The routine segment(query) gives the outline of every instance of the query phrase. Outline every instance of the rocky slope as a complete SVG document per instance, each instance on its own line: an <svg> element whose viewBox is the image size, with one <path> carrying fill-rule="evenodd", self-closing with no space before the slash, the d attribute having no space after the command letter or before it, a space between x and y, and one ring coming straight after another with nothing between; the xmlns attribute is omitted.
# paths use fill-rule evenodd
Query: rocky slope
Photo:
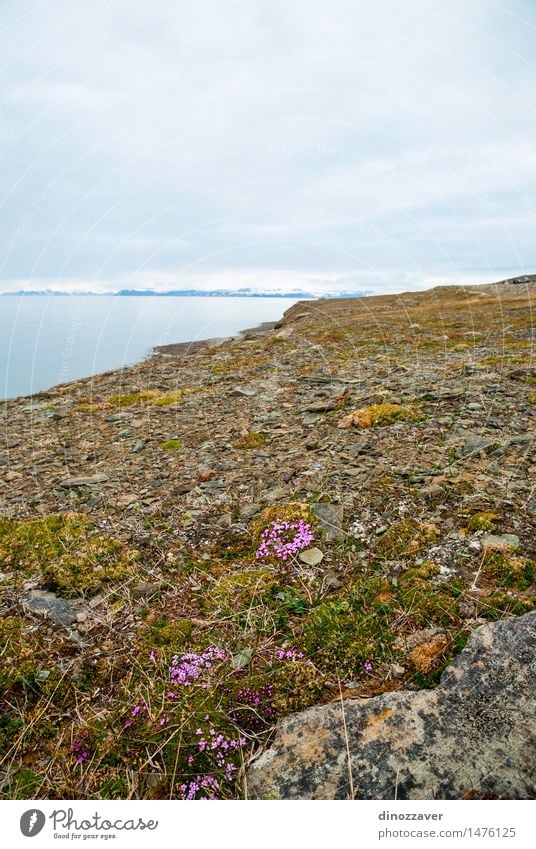
<svg viewBox="0 0 536 849"><path fill-rule="evenodd" d="M220 767L199 762L199 748L177 743L177 729L202 714L243 734L233 782L219 778L217 796L241 792L236 779L248 754L267 741L274 718L322 701L432 686L474 629L487 620L520 615L533 608L536 496L533 489L536 464L536 367L533 356L536 283L518 286L440 287L426 292L352 300L303 302L290 308L280 325L205 346L173 346L139 365L4 403L0 446L0 632L5 700L0 739L5 754L0 779L5 795L144 796L182 795ZM173 654L204 651L211 645L225 652L216 698L207 707L166 700ZM310 525L315 542L289 561L255 557L264 530L277 520ZM164 718L166 740L116 731L143 700L154 727ZM78 743L88 756L78 763ZM203 691L216 693L212 679Z"/></svg>
<svg viewBox="0 0 536 849"><path fill-rule="evenodd" d="M440 799L485 798L488 793L503 798L534 798L536 786L534 695L536 688L536 614L530 613L519 619L489 624L476 630L465 649L444 672L437 689L385 694L372 699L340 701L295 714L281 723L271 748L255 761L247 776L250 797L311 799Z"/></svg>

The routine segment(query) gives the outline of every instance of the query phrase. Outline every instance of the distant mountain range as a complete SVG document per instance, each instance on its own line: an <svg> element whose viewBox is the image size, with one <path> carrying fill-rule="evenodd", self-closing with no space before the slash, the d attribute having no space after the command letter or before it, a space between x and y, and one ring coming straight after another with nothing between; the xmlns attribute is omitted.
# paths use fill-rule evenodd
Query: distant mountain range
<svg viewBox="0 0 536 849"><path fill-rule="evenodd" d="M362 297L374 294L370 291L354 291L313 293L307 292L260 291L246 288L232 290L197 290L193 289L164 291L125 289L113 292L70 291L46 290L22 290L0 293L5 296L59 296L63 297L78 296L91 296L100 297L104 296L125 297L237 297L260 298L284 298L298 300L306 300L324 298L339 298Z"/></svg>

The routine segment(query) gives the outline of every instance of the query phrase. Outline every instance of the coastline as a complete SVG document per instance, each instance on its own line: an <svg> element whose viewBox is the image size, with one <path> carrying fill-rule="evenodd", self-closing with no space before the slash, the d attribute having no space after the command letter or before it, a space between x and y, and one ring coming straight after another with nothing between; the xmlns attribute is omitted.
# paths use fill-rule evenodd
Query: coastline
<svg viewBox="0 0 536 849"><path fill-rule="evenodd" d="M181 342L177 343L170 343L165 345L153 347L147 356L154 354L160 354L170 356L177 356L193 354L205 348L215 348L220 347L226 342L242 338L257 338L266 334L284 321L284 315L279 321L263 322L256 326L239 331L236 335L221 337L214 337L206 339Z"/></svg>
<svg viewBox="0 0 536 849"><path fill-rule="evenodd" d="M366 699L373 716L382 716L385 700L397 708L388 740L420 759L405 732L413 701L447 688L452 664L472 676L474 653L459 654L483 623L505 619L518 657L524 649L536 567L536 503L531 485L536 445L536 372L532 357L535 290L457 287L369 299L297 303L275 327L255 327L221 344L155 356L133 366L57 386L37 397L13 399L3 406L0 442L0 582L6 650L2 657L8 720L18 729L16 754L11 733L0 735L0 751L12 759L3 792L14 798L30 771L39 778L31 797L87 798L89 785L104 797L167 798L178 796L192 771L217 776L224 796L241 799L240 754L228 781L197 744L213 735L234 735L237 722L247 760L275 729L274 770L260 757L247 776L255 797L307 798L343 792L335 772L343 761L336 741L317 755L318 730L335 715L339 724L341 699L351 708ZM516 760L516 748L505 758L504 726L498 723L465 761L466 784L478 792L527 796L526 763ZM501 688L488 649L477 653L479 709L512 716L512 688ZM287 561L256 556L274 522L309 525L302 547ZM173 660L217 651L217 678L200 673L198 689L169 690ZM458 752L472 732L472 713L467 731L443 722L444 751ZM374 773L392 787L392 771L376 741L368 756ZM492 783L481 784L482 747L508 769L495 768ZM288 760L284 730L297 722L304 736ZM309 773L308 752L327 779L314 789L301 778ZM436 798L433 769L419 789L419 798ZM268 709L260 726L249 724L257 697ZM72 741L82 741L89 758L80 771ZM524 703L515 707L521 735L528 723ZM451 783L440 788L444 798L460 796L460 786ZM188 723L178 748L169 731Z"/></svg>
<svg viewBox="0 0 536 849"><path fill-rule="evenodd" d="M157 356L189 356L201 350L217 348L229 342L243 338L256 338L268 333L284 321L290 308L284 311L282 316L275 321L261 322L257 325L240 330L231 335L189 340L161 345L149 345L139 357L125 365L101 370L65 381L55 382L44 388L28 393L4 397L0 399L0 404L6 404L21 399L26 399L46 397L56 389L75 385L80 381L96 380L101 376L106 376L116 373L125 375L129 370ZM298 301L295 303L306 303L306 301Z"/></svg>

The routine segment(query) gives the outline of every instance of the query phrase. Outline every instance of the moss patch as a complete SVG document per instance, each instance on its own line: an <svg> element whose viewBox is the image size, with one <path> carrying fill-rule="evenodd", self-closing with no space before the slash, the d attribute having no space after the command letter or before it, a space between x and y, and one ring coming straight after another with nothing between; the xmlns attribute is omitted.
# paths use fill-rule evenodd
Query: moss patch
<svg viewBox="0 0 536 849"><path fill-rule="evenodd" d="M268 439L267 435L263 433L250 432L235 442L235 448L240 449L254 449L265 445Z"/></svg>
<svg viewBox="0 0 536 849"><path fill-rule="evenodd" d="M382 557L389 559L406 558L414 555L432 543L439 535L439 530L435 525L418 522L414 520L404 520L395 523L382 535L376 547L376 553Z"/></svg>
<svg viewBox="0 0 536 849"><path fill-rule="evenodd" d="M527 589L535 583L535 563L530 559L512 555L508 552L490 551L485 553L482 573L485 577L492 580L495 585L523 590Z"/></svg>
<svg viewBox="0 0 536 849"><path fill-rule="evenodd" d="M121 543L98 532L91 521L84 516L72 513L31 520L16 522L4 519L0 521L0 570L11 571L24 577L37 577L40 586L67 597L95 594L106 587L118 585L136 575L139 569L138 554Z"/></svg>
<svg viewBox="0 0 536 849"><path fill-rule="evenodd" d="M471 532L492 530L500 519L500 517L497 513L487 512L479 512L470 517L467 523L467 530Z"/></svg>
<svg viewBox="0 0 536 849"><path fill-rule="evenodd" d="M388 426L398 421L413 422L420 421L425 417L413 407L387 403L385 404L379 404L361 408L348 415L343 417L339 422L338 427L344 429L352 427L362 428L383 427Z"/></svg>
<svg viewBox="0 0 536 849"><path fill-rule="evenodd" d="M160 445L160 448L164 451L174 451L179 449L182 447L182 443L176 439L169 439Z"/></svg>

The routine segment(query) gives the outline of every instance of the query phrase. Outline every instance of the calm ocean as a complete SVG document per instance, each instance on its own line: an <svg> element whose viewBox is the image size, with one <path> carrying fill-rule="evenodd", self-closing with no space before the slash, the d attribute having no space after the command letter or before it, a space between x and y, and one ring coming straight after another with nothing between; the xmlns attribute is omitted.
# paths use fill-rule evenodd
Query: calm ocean
<svg viewBox="0 0 536 849"><path fill-rule="evenodd" d="M153 347L178 342L231 335L262 322L278 320L295 301L287 298L182 297L2 296L0 300L0 398L28 395L55 385L135 363L148 354Z"/></svg>

